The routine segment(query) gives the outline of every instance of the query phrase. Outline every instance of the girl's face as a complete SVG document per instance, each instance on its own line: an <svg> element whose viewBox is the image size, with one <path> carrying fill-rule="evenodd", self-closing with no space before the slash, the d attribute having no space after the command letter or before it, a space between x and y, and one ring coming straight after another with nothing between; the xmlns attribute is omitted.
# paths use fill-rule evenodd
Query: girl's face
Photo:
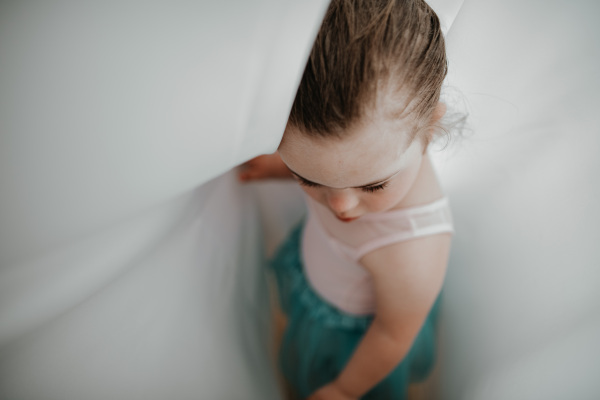
<svg viewBox="0 0 600 400"><path fill-rule="evenodd" d="M309 137L291 126L287 128L279 149L279 154L309 196L326 207L341 220L348 222L369 213L386 211L401 207L401 202L414 183L422 163L424 150L421 140L416 139L409 143L405 128L399 122L394 123L381 119L374 119L356 126L348 131L343 139Z"/></svg>

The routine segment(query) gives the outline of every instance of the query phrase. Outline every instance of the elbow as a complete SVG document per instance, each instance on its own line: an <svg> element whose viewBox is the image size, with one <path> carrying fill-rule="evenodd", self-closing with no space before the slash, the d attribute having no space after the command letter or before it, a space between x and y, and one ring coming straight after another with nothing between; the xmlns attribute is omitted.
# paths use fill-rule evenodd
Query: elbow
<svg viewBox="0 0 600 400"><path fill-rule="evenodd" d="M375 318L373 322L374 327L377 331L382 343L385 343L388 350L391 353L399 354L403 357L411 347L418 333L420 326L415 324L390 324Z"/></svg>

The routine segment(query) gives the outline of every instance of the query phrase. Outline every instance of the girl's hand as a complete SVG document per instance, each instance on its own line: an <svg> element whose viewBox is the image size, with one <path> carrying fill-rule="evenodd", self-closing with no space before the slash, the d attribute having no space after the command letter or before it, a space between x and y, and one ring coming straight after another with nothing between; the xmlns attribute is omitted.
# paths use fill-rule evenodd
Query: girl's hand
<svg viewBox="0 0 600 400"><path fill-rule="evenodd" d="M292 178L290 171L280 158L279 154L276 152L272 154L262 155L254 158L241 165L241 170L238 176L240 181L245 182L264 179L275 178Z"/></svg>
<svg viewBox="0 0 600 400"><path fill-rule="evenodd" d="M358 397L353 397L345 393L337 383L333 382L320 388L309 396L307 400L358 400Z"/></svg>

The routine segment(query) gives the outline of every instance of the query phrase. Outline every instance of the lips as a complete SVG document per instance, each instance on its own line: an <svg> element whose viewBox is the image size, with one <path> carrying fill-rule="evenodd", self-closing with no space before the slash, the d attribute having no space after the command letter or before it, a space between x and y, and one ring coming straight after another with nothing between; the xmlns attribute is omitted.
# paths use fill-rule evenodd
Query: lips
<svg viewBox="0 0 600 400"><path fill-rule="evenodd" d="M344 222L350 222L355 220L359 218L358 217L348 218L344 218L336 215L336 217L340 220Z"/></svg>

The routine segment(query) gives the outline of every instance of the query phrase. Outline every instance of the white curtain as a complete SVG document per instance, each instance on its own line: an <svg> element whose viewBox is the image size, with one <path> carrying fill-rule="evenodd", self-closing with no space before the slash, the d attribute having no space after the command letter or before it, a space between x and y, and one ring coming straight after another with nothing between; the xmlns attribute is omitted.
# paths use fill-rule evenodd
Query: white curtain
<svg viewBox="0 0 600 400"><path fill-rule="evenodd" d="M306 59L327 4L325 0L230 0L222 1L101 1L0 2L0 399L271 399L279 397L269 353L268 301L265 290L261 228L253 189L239 186L233 174L221 174L254 155L276 150Z"/></svg>

